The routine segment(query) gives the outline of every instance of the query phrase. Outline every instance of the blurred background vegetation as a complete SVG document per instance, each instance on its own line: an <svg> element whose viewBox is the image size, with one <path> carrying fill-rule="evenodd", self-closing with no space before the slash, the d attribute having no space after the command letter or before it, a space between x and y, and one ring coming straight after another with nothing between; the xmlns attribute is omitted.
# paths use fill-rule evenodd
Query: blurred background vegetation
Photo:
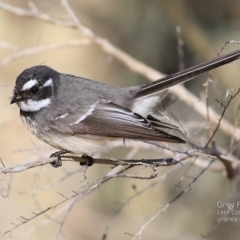
<svg viewBox="0 0 240 240"><path fill-rule="evenodd" d="M186 0L177 1L145 0L123 0L119 1L101 0L96 1L78 0L71 0L70 4L83 22L98 35L105 38L118 47L140 61L166 74L170 74L179 70L176 27L181 26L181 35L184 42L184 66L189 67L215 57L225 42L229 40L239 40L240 0L216 0L208 1ZM113 59L96 46L91 45L83 47L70 47L42 53L17 59L0 69L0 156L7 167L49 156L54 150L42 143L29 133L21 121L17 107L9 105L16 77L26 68L40 64L46 64L59 71L97 80L118 86L129 86L146 82L147 80ZM81 169L77 163L64 163L64 167L57 169L47 166L8 176L2 179L2 196L0 200L0 233L14 226L10 222L19 223L20 216L30 217L32 212L38 212L63 199L58 193L69 196L75 191L80 191L82 186L104 175L110 170L109 166L94 165L87 171L85 180L82 172L66 177L67 173ZM216 223L217 201L231 202L233 197L237 194L237 180L230 181L222 173L207 171L197 182L192 190L183 196L155 220L143 233L142 239L200 239L211 230ZM124 201L137 191L150 184L151 180L142 181L127 179L115 179L100 186L98 190L76 203L63 227L65 237L60 235L59 239L101 239L106 225L112 215ZM193 176L197 175L202 170L192 166L180 188L176 186L185 169L184 165L179 171L132 201L114 218L107 239L132 239L126 232L133 234L168 201L186 186ZM32 18L21 18L0 9L0 40L24 48L64 42L73 39L81 38L81 33L73 29L61 27ZM37 239L53 239L59 228L59 223L64 215L64 212L54 220L46 222L54 211L37 218L12 232L12 238ZM239 61L215 70L214 81L211 85L210 104L216 111L221 112L219 105L215 103L215 98L224 99L227 89L237 89L239 85ZM199 132L206 127L206 121L178 100L171 106L171 110L183 122L188 131L188 125L195 125L190 135L199 137ZM208 238L213 239L239 239L240 229L238 223L224 223ZM68 19L67 15L56 1L45 1L35 0L36 5L43 11L60 18ZM202 101L204 90L203 84L207 75L184 85ZM131 151L130 147L111 150L107 157L126 156ZM229 107L226 115L230 123L234 121L238 100ZM158 153L141 150L132 157L159 157ZM27 0L9 0L4 2L28 9ZM220 135L218 142L223 147L229 143L229 137ZM11 50L1 49L0 60L11 54ZM228 45L224 52L239 48L237 45ZM164 168L159 169L159 176L170 169Z"/></svg>

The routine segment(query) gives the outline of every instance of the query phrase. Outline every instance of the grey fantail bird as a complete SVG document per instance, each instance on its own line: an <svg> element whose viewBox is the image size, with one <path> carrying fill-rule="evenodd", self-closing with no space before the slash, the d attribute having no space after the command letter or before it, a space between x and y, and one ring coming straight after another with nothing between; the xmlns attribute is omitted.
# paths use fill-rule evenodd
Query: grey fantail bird
<svg viewBox="0 0 240 240"><path fill-rule="evenodd" d="M10 104L17 103L20 109L20 115L23 122L31 132L41 140L60 150L52 156L57 156L57 160L51 164L55 167L61 166L61 154L68 152L76 156L93 156L94 154L103 152L110 148L117 139L128 139L158 141L178 143L186 143L183 139L169 134L161 130L161 128L177 128L172 125L157 119L150 115L152 111L160 101L160 92L165 90L174 85L188 81L205 72L236 60L240 58L240 50L232 52L174 74L169 75L151 83L124 88L119 88L95 81L67 74L60 73L47 66L40 65L26 69L17 77L12 99Z"/></svg>

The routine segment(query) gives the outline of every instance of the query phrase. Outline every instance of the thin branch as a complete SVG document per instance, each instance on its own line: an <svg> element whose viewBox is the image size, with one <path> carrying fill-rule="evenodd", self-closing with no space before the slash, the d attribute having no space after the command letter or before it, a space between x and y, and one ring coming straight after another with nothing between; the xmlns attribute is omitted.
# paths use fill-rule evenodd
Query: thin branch
<svg viewBox="0 0 240 240"><path fill-rule="evenodd" d="M237 129L237 127L239 123L238 122L238 118L240 111L240 104L239 102L237 109L234 122L234 125ZM234 137L232 135L229 148L229 153L232 153L235 141Z"/></svg>
<svg viewBox="0 0 240 240"><path fill-rule="evenodd" d="M218 53L218 57L220 55L223 50L227 45L231 43L240 44L240 41L232 40L225 42Z"/></svg>
<svg viewBox="0 0 240 240"><path fill-rule="evenodd" d="M91 44L91 42L89 39L83 38L84 39L79 39L73 40L63 43L57 43L41 46L34 47L25 49L20 49L16 51L11 55L10 56L3 59L0 63L0 67L3 67L9 64L10 63L14 60L24 57L33 55L52 50L60 49L61 48L72 47L85 46Z"/></svg>
<svg viewBox="0 0 240 240"><path fill-rule="evenodd" d="M237 92L233 95L232 95L227 103L223 106L224 108L219 120L217 125L212 135L206 144L205 146L206 148L213 139L215 135L220 127L220 125L222 121L227 108L228 108L228 107L233 99L240 93L240 87Z"/></svg>
<svg viewBox="0 0 240 240"><path fill-rule="evenodd" d="M180 71L184 69L185 68L184 59L184 49L183 51L184 42L182 38L181 33L182 31L180 26L178 26L176 27L177 37L177 45L178 61L178 66L179 64L178 70Z"/></svg>
<svg viewBox="0 0 240 240"><path fill-rule="evenodd" d="M212 123L211 118L209 112L209 107L210 109L209 102L209 86L211 81L212 83L212 71L210 71L208 75L208 77L206 83L204 84L205 88L205 93L206 109L206 117L208 125L209 138L211 136L213 132L212 129Z"/></svg>
<svg viewBox="0 0 240 240"><path fill-rule="evenodd" d="M107 175L101 178L93 184L89 184L93 186L89 188L91 189L91 191L97 187L98 187L107 181L114 178L126 178L139 179L143 180L155 178L156 177L158 173L156 168L157 167L153 166L150 168L152 169L152 173L148 176L143 177L136 174L134 175L129 174L125 174L121 173L123 172L127 169L123 170L120 170L120 171L116 173L111 175ZM79 194L72 203L69 207L68 211L66 212L63 220L59 230L57 234L56 235L55 239L58 239L58 237L62 229L62 228L68 217L75 204L81 199L82 199L83 195ZM89 193L88 187L87 189L87 193ZM129 167L131 167L130 165Z"/></svg>
<svg viewBox="0 0 240 240"><path fill-rule="evenodd" d="M106 239L111 226L113 224L113 220L121 211L121 210L133 200L137 197L141 195L145 192L151 189L158 184L159 184L160 181L162 181L166 180L168 176L172 174L178 170L179 170L180 165L178 165L173 168L172 168L166 173L159 177L153 182L148 185L141 190L139 191L137 191L123 203L120 206L109 219L102 237L102 240Z"/></svg>
<svg viewBox="0 0 240 240"><path fill-rule="evenodd" d="M95 36L94 32L89 28L84 25L80 19L73 10L68 1L66 0L61 0L59 1L63 4L62 5L68 14L72 19L74 23L74 26L87 37L94 40Z"/></svg>
<svg viewBox="0 0 240 240"><path fill-rule="evenodd" d="M39 19L53 24L63 26L65 27L76 28L75 23L72 21L60 19L54 17L39 10L35 4L31 3L30 8L32 9L26 9L14 6L0 1L0 8L1 8L6 11L20 17L27 17Z"/></svg>
<svg viewBox="0 0 240 240"><path fill-rule="evenodd" d="M24 217L24 220L19 223L13 223L14 227L5 231L1 233L0 232L0 236L3 236L9 233L10 233L17 228L18 228L36 218L48 212L69 201L70 200L72 200L70 204L69 206L68 204L68 211L65 212L64 220L63 220L61 225L59 231L60 232L63 225L71 210L76 203L84 197L89 194L94 190L104 183L114 178L124 178L145 179L151 179L156 177L157 173L155 168L156 167L152 168L152 173L148 176L143 176L141 177L137 175L125 174L123 173L127 170L126 169L120 171L114 174L106 176L104 176L89 184L85 186L83 190L79 192L74 192L73 196L67 197L66 197L61 201L56 204L54 204L38 213L33 213L33 216L29 218ZM128 169L132 166L128 166Z"/></svg>
<svg viewBox="0 0 240 240"><path fill-rule="evenodd" d="M161 213L166 211L170 205L180 198L180 197L191 189L194 184L200 177L210 166L215 160L215 158L212 158L211 162L210 160L208 166L204 169L194 178L193 179L189 185L182 191L173 198L166 204L153 216L147 221L133 237L132 240L138 239L137 238L138 236L140 240L141 238L141 236L146 227L158 217Z"/></svg>
<svg viewBox="0 0 240 240"><path fill-rule="evenodd" d="M11 44L7 42L0 41L0 48L6 49L10 50L15 51L19 50L19 47L16 45Z"/></svg>
<svg viewBox="0 0 240 240"><path fill-rule="evenodd" d="M191 152L189 152L190 156L183 154L181 159L170 158L154 159L129 160L99 159L95 159L93 158L92 160L94 164L101 164L119 166L117 165L126 166L139 166L143 165L147 166L151 166L153 165L157 167L162 166L167 166L174 165L188 158L193 154L198 154L198 153L191 150ZM17 173L25 171L28 169L46 165L47 164L51 163L56 160L54 158L50 158L48 159L43 160L39 161L36 161L28 163L13 167L8 167L0 168L0 174ZM62 156L61 159L63 161L70 161L77 162L86 163L90 160L88 158L82 157Z"/></svg>
<svg viewBox="0 0 240 240"><path fill-rule="evenodd" d="M92 158L91 160L93 164L100 164L118 166L127 166L132 167L134 166L159 167L175 165L183 162L192 157L201 156L212 156L216 157L221 160L226 168L228 175L230 179L234 178L236 175L236 167L232 164L236 162L236 160L231 158L231 157L223 155L214 145L213 148L198 148L189 150L185 152L178 152L175 157L155 159L121 160L123 159L105 159L97 158L99 159ZM57 159L54 158L48 158L50 159L41 160L28 163L12 167L6 167L0 168L0 175L2 174L17 173L25 171L28 169L46 165L47 164L51 163ZM70 161L83 163L88 163L89 159L85 157L79 157L63 155L61 157L61 161ZM219 170L219 168L216 169Z"/></svg>

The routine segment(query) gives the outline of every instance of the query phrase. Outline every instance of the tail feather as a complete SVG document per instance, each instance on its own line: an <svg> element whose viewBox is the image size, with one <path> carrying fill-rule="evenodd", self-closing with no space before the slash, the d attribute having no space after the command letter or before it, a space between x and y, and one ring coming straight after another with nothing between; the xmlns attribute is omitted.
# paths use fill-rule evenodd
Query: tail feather
<svg viewBox="0 0 240 240"><path fill-rule="evenodd" d="M239 59L240 57L240 50L236 50L227 54L217 57L213 59L197 65L181 71L174 74L168 75L162 78L151 83L142 85L140 89L137 93L135 97L136 99L152 95L167 89L173 86L190 80L206 72L221 66L232 62Z"/></svg>
<svg viewBox="0 0 240 240"><path fill-rule="evenodd" d="M171 124L167 122L165 122L152 116L153 115L148 115L147 117L147 121L148 120L152 123L154 127L159 128L165 128L169 129L178 130L178 131L180 130L178 126Z"/></svg>

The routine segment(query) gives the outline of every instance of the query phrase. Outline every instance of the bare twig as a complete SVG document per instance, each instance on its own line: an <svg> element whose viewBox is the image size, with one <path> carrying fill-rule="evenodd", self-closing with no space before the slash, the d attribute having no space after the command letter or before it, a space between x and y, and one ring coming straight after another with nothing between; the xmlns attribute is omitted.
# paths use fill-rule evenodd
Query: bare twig
<svg viewBox="0 0 240 240"><path fill-rule="evenodd" d="M76 27L74 23L74 22L66 20L56 18L39 10L36 6L36 5L31 4L30 7L32 9L25 9L8 4L0 1L0 8L4 9L4 10L9 12L20 17L25 17L36 18L50 23L62 26L67 27L75 28Z"/></svg>
<svg viewBox="0 0 240 240"><path fill-rule="evenodd" d="M185 68L184 59L184 52L183 50L184 42L181 35L181 31L182 31L180 26L178 26L176 27L177 37L178 42L177 47L178 57L179 71L183 70Z"/></svg>
<svg viewBox="0 0 240 240"><path fill-rule="evenodd" d="M213 139L219 128L222 121L227 108L228 108L228 107L233 99L237 96L237 93L238 95L240 91L240 87L237 92L232 96L230 98L228 102L223 106L224 108L219 120L217 125L212 135L206 144L205 146L206 148Z"/></svg>
<svg viewBox="0 0 240 240"><path fill-rule="evenodd" d="M197 151L195 152L191 150L189 153L189 156L185 154L183 154L181 159L172 158L154 159L129 160L99 159L92 159L94 164L100 164L111 165L118 166L116 165L127 166L139 166L143 165L147 166L151 166L153 165L157 167L162 166L167 166L174 165L186 159L192 155L193 154L198 154ZM38 161L28 163L13 167L8 167L0 168L0 174L17 173L25 171L28 169L46 165L54 161L56 159L52 158L49 158L49 159ZM88 159L84 157L83 157L62 156L61 159L63 161L72 161L76 162L87 163Z"/></svg>
<svg viewBox="0 0 240 240"><path fill-rule="evenodd" d="M3 67L7 65L13 61L14 60L24 57L52 50L61 49L59 48L74 47L85 46L91 44L91 40L87 39L82 38L84 39L79 39L68 41L70 42L62 43L57 43L41 46L34 47L25 49L20 49L16 51L11 55L10 56L5 58L1 61L0 62L0 67Z"/></svg>
<svg viewBox="0 0 240 240"><path fill-rule="evenodd" d="M217 150L215 146L212 148L205 148L207 147L193 149L183 152L178 151L175 157L158 159L146 159L132 160L110 159L103 159L99 158L97 159L93 158L92 161L95 164L100 164L118 166L131 166L129 167L138 166L146 166L150 167L155 166L153 167L168 166L175 165L184 161L192 157L201 156L213 156L218 158L224 163L225 167L227 166L228 177L231 179L234 177L236 172L234 167L232 163L237 161L227 156L226 156ZM46 165L54 161L54 158L48 158L50 159L41 160L28 163L13 167L6 167L0 168L0 174L17 173L25 171L28 169ZM71 161L76 162L87 163L90 159L83 157L81 157L62 155L61 160L64 161ZM157 146L156 142L154 146Z"/></svg>
<svg viewBox="0 0 240 240"><path fill-rule="evenodd" d="M218 53L218 57L220 55L223 50L227 45L231 43L240 44L240 41L232 40L225 42Z"/></svg>
<svg viewBox="0 0 240 240"><path fill-rule="evenodd" d="M209 107L210 109L209 102L209 85L211 81L212 83L212 71L210 71L208 75L207 81L206 81L204 85L205 87L205 93L206 109L206 117L208 125L209 138L212 134L212 124L209 112Z"/></svg>
<svg viewBox="0 0 240 240"><path fill-rule="evenodd" d="M141 236L146 227L158 217L161 213L166 211L172 203L173 203L177 200L184 194L190 190L194 184L200 177L210 166L215 160L215 158L212 158L211 162L210 160L208 166L204 169L194 178L193 179L189 185L172 199L166 204L153 216L147 221L133 237L132 239L134 240L138 238L141 239Z"/></svg>
<svg viewBox="0 0 240 240"><path fill-rule="evenodd" d="M143 190L137 191L122 204L121 205L114 213L109 219L108 223L105 228L104 234L103 235L102 240L106 239L107 236L110 229L111 225L113 222L113 218L117 216L121 211L124 207L137 197L144 193L146 191L151 189L158 184L159 184L160 181L164 181L170 174L172 174L178 170L179 170L180 166L181 165L178 165L171 169L166 173L156 179L155 180L155 181L151 183L147 186L142 189Z"/></svg>
<svg viewBox="0 0 240 240"><path fill-rule="evenodd" d="M70 200L72 200L69 206L68 205L68 209L65 213L65 215L64 220L63 220L58 233L56 237L58 237L58 235L61 231L61 229L69 214L74 205L80 200L87 195L104 183L114 178L125 178L146 179L151 179L156 177L157 175L156 169L153 166L152 171L152 173L148 176L142 176L142 177L138 175L125 174L123 173L127 170L125 169L120 171L114 174L110 175L104 176L89 184L85 186L83 190L79 192L74 192L73 196L67 197L66 197L61 201L45 209L38 213L33 213L33 216L29 218L25 217L21 217L23 220L19 223L13 223L14 227L5 231L1 233L0 232L0 236L3 236L9 233L10 233L17 228L18 228L36 218L44 214L69 201ZM130 165L128 168L131 167Z"/></svg>
<svg viewBox="0 0 240 240"><path fill-rule="evenodd" d="M237 109L235 117L234 125L237 129L237 127L239 123L238 122L238 118L240 110L240 104L239 102ZM232 153L233 148L235 140L233 136L231 138L229 149L229 153Z"/></svg>
<svg viewBox="0 0 240 240"><path fill-rule="evenodd" d="M14 51L16 51L20 48L18 46L11 44L7 42L4 42L0 41L0 48L7 49Z"/></svg>

